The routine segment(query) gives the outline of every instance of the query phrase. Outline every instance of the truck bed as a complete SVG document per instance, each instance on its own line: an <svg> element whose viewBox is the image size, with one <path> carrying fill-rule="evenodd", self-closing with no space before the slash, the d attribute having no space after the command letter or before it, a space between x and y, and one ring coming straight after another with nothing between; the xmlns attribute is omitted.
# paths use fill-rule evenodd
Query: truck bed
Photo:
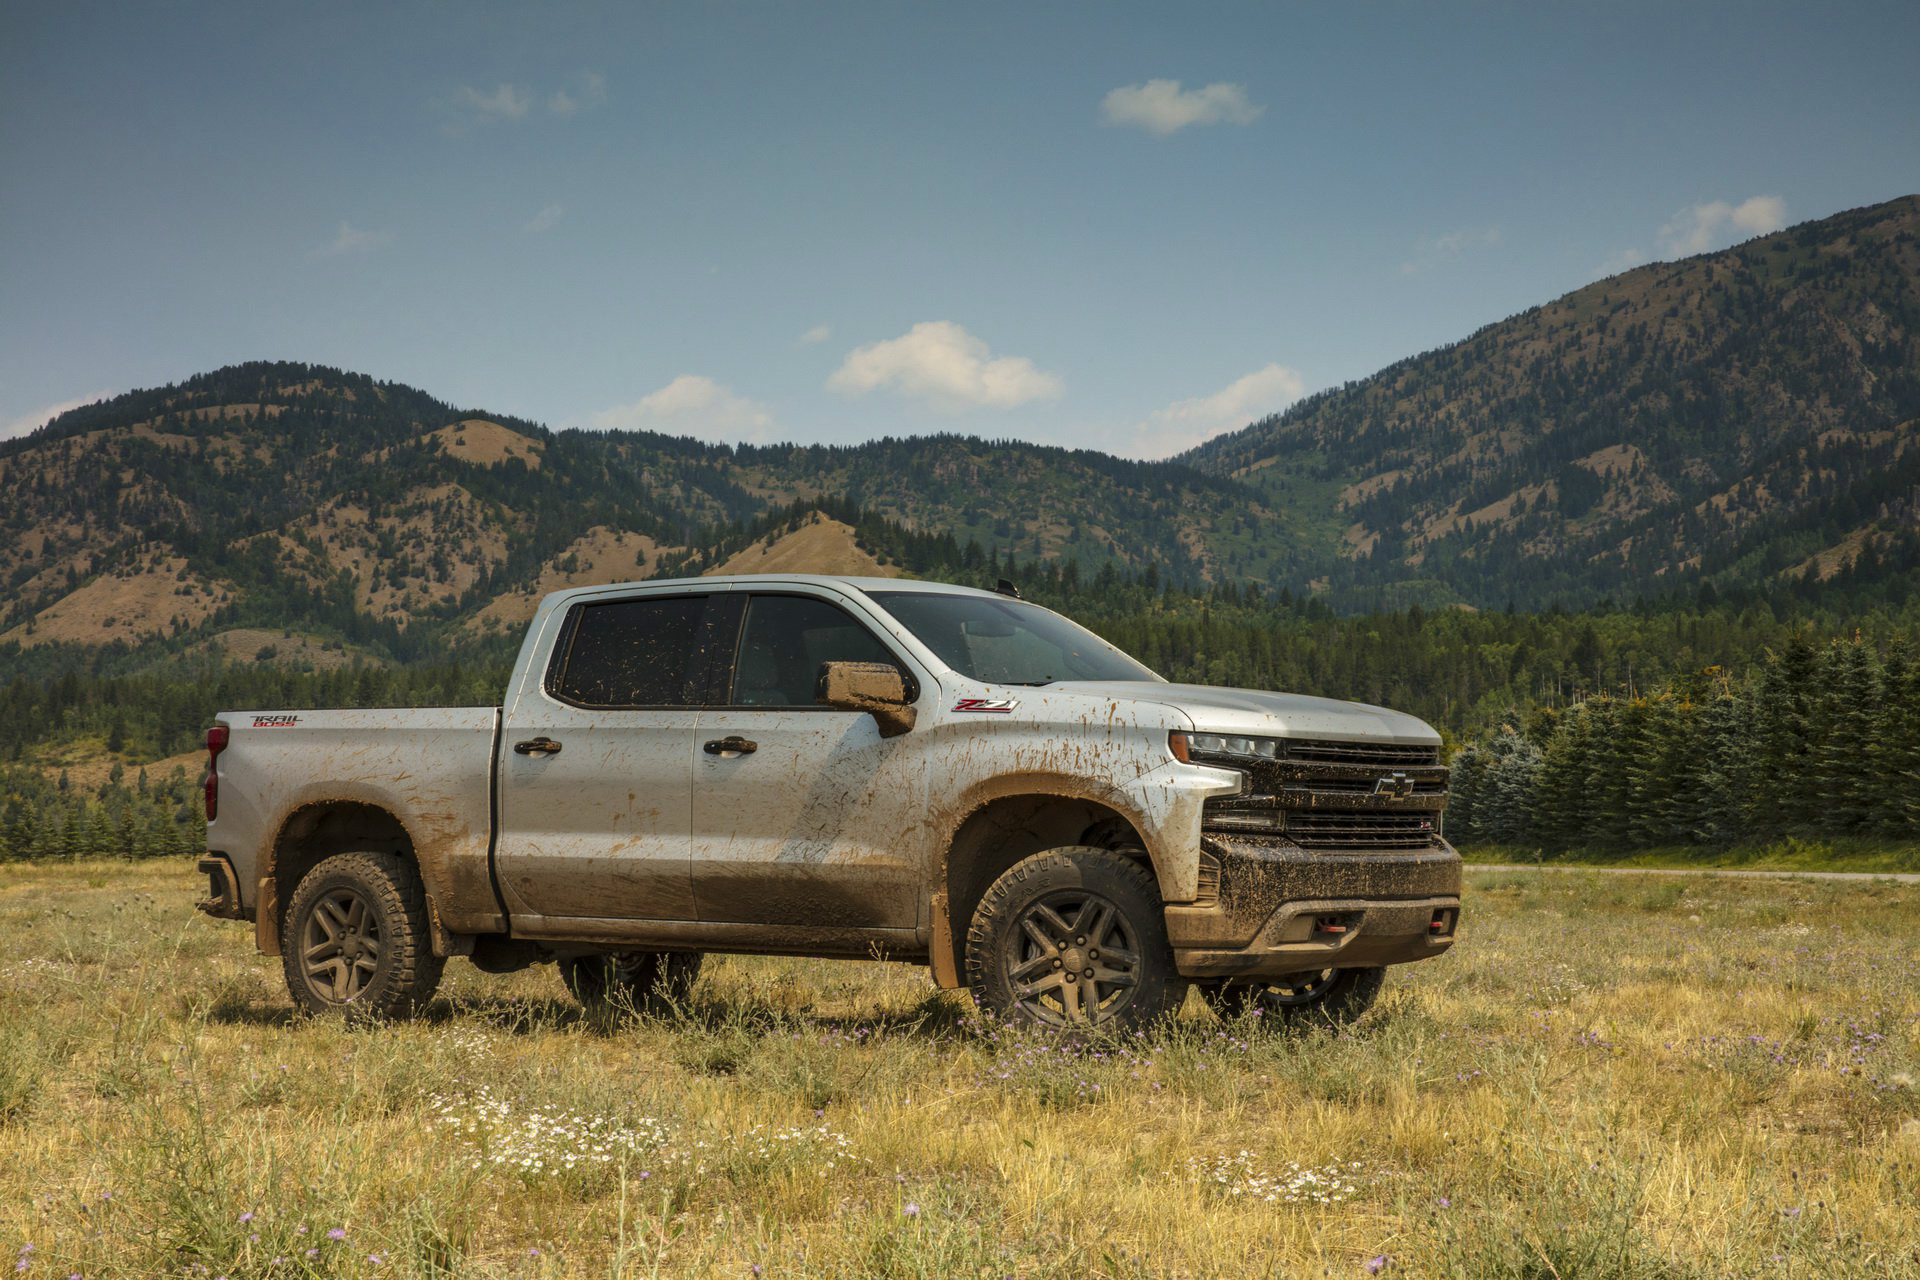
<svg viewBox="0 0 1920 1280"><path fill-rule="evenodd" d="M260 914L259 884L274 853L270 843L303 809L354 801L393 817L404 827L427 883L450 890L435 896L448 910L440 926L458 932L481 932L505 928L488 874L488 852L492 832L491 787L501 714L495 707L256 711L223 713L216 719L229 728L229 744L218 756L219 800L217 817L208 827L208 850L231 858L245 912L257 916L263 940L277 925L272 910Z"/></svg>

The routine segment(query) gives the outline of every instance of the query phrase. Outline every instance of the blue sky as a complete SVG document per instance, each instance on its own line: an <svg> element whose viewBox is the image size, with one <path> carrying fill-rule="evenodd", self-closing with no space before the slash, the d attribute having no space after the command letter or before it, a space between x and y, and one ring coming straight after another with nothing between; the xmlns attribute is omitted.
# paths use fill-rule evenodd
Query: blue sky
<svg viewBox="0 0 1920 1280"><path fill-rule="evenodd" d="M649 427L713 439L843 441L950 430L1158 457L1631 264L1721 247L1761 231L1920 190L1920 5L788 5L10 5L0 15L0 436L30 431L56 406L257 358L307 359L410 383L456 403L568 427Z"/></svg>

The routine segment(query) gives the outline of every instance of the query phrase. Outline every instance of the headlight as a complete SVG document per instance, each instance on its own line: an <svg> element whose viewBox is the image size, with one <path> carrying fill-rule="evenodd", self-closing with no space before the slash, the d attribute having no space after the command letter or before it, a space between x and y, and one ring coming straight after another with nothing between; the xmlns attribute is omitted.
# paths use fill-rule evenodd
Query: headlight
<svg viewBox="0 0 1920 1280"><path fill-rule="evenodd" d="M1170 735L1170 747L1175 758L1187 763L1195 755L1272 759L1280 758L1283 750L1279 739L1198 733L1184 733L1176 732Z"/></svg>

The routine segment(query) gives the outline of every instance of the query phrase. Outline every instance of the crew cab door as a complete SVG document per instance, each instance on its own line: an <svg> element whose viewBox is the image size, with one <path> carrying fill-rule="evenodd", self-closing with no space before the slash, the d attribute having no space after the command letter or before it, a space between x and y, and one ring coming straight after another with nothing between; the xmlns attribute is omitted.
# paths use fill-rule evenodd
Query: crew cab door
<svg viewBox="0 0 1920 1280"><path fill-rule="evenodd" d="M916 927L925 887L921 851L926 801L925 759L913 732L883 740L872 714L817 706L813 699L821 663L832 661L887 662L903 669L911 690L921 685L915 670L840 601L796 589L735 595L727 604L739 621L737 635L699 719L693 770L693 883L699 918L706 922L761 923L823 929Z"/></svg>
<svg viewBox="0 0 1920 1280"><path fill-rule="evenodd" d="M695 920L689 858L691 771L697 704L707 681L709 611L718 594L633 591L575 602L560 621L547 670L538 688L524 689L506 714L498 778L499 815L495 867L516 924L538 931L541 919Z"/></svg>

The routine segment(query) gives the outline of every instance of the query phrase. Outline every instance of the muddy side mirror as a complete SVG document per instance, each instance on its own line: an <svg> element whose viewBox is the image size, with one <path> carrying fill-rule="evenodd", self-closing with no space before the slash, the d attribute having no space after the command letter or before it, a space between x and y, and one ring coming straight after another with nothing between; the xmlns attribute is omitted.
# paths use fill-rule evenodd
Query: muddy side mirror
<svg viewBox="0 0 1920 1280"><path fill-rule="evenodd" d="M916 723L916 710L912 704L904 676L897 667L884 663L832 661L820 664L815 700L818 705L873 714L882 737L892 737L909 731Z"/></svg>

